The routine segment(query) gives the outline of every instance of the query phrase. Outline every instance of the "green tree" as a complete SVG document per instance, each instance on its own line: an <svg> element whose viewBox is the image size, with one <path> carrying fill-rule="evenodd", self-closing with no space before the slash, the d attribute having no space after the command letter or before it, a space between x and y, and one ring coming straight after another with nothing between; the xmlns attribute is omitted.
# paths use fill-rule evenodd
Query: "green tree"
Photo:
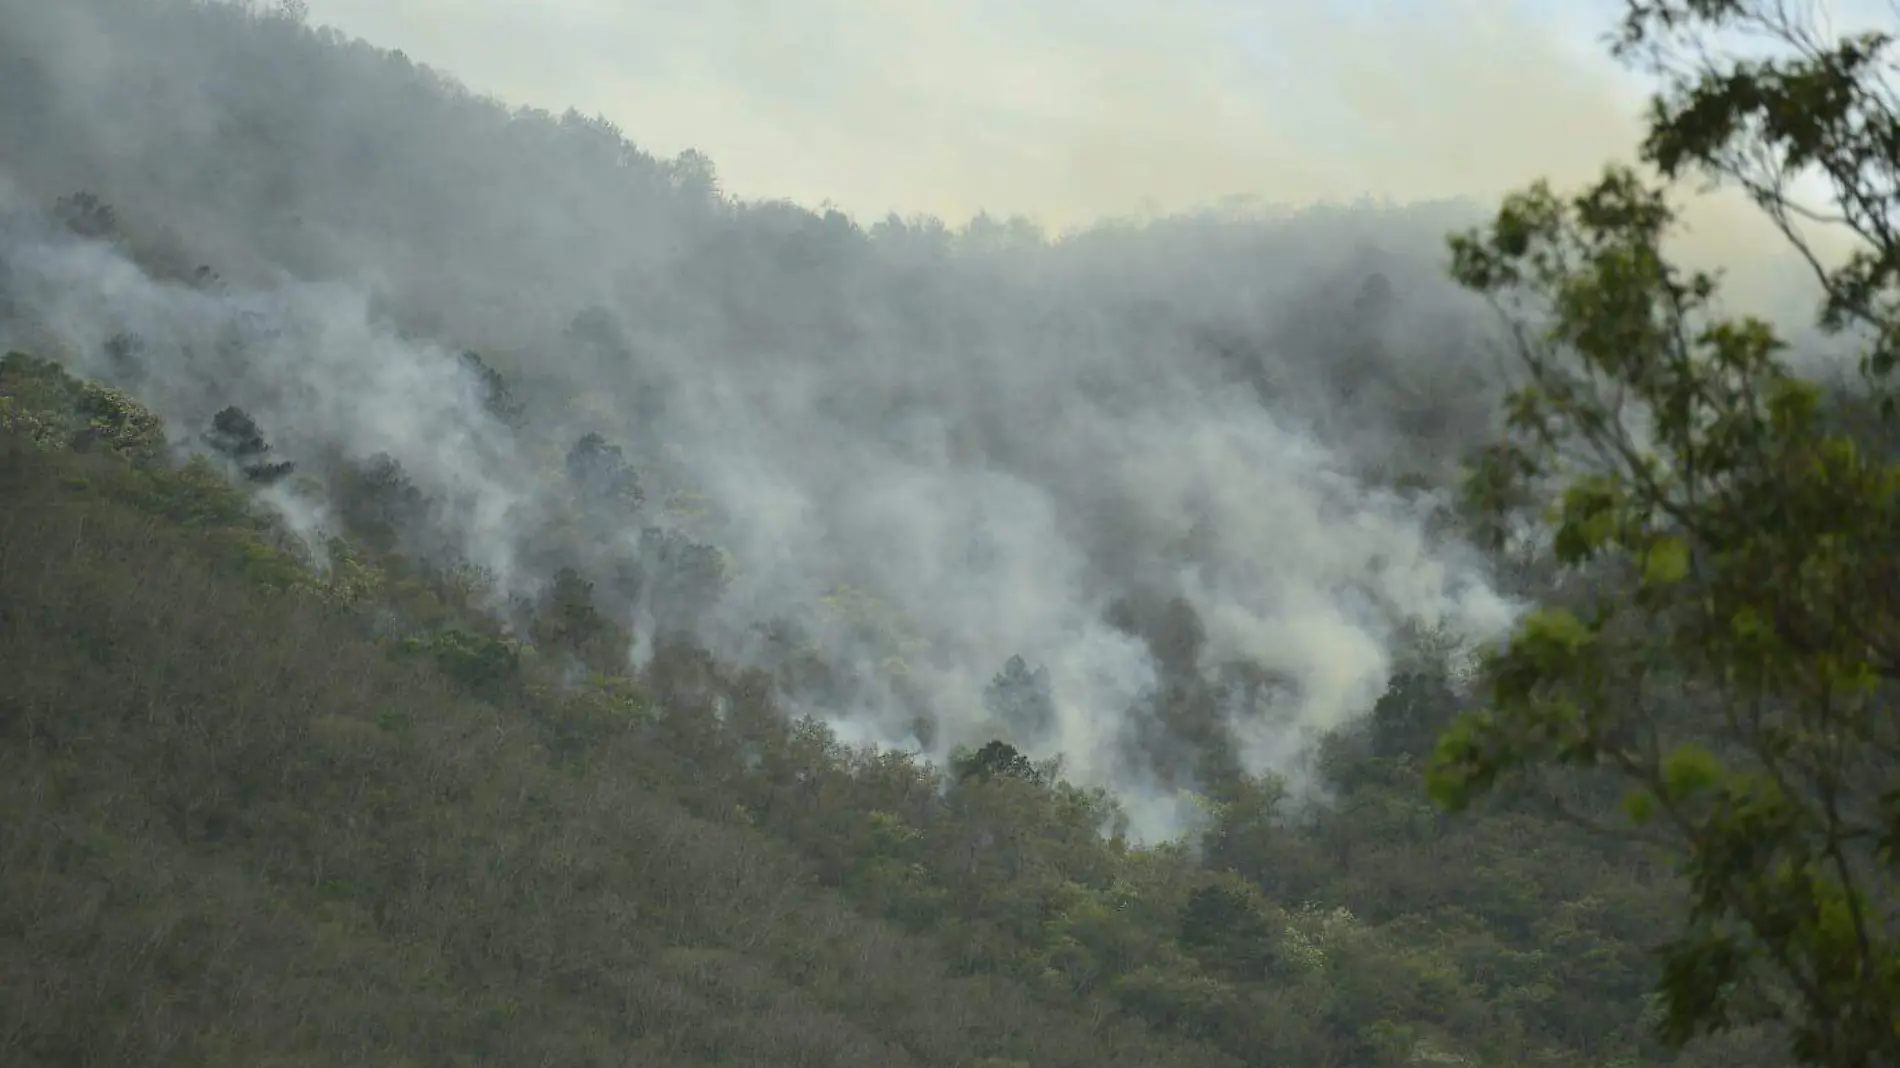
<svg viewBox="0 0 1900 1068"><path fill-rule="evenodd" d="M1677 860L1689 892L1688 919L1662 952L1661 1033L1670 1043L1762 1022L1785 1028L1799 1062L1840 1066L1900 1063L1900 945L1894 938L1894 847L1900 836L1900 739L1891 702L1900 672L1900 467L1840 428L1823 389L1789 367L1782 338L1760 318L1726 318L1716 305L1717 278L1671 264L1664 246L1678 219L1668 196L1674 181L1694 174L1744 188L1804 255L1826 291L1820 326L1865 337L1862 399L1890 415L1889 375L1900 347L1900 234L1893 225L1900 187L1900 106L1884 81L1890 37L1869 33L1829 41L1779 3L1750 0L1632 0L1615 50L1663 76L1642 154L1662 181L1619 167L1576 196L1560 197L1543 183L1507 199L1492 224L1452 239L1454 277L1504 311L1526 378L1509 399L1505 434L1478 462L1470 488L1494 512L1543 499L1551 555L1568 578L1550 605L1529 617L1488 663L1489 708L1463 717L1441 740L1431 780L1435 797L1456 809L1499 784L1534 785L1564 767L1614 773L1630 792L1619 830L1657 844ZM1818 221L1846 226L1861 246L1842 266L1825 265L1802 228ZM1834 203L1823 211L1796 201L1793 182L1806 175L1831 183ZM1716 38L1741 30L1772 46L1741 58L1721 54Z"/></svg>
<svg viewBox="0 0 1900 1068"><path fill-rule="evenodd" d="M1213 973L1243 980L1260 979L1275 961L1275 934L1252 886L1234 877L1197 887L1181 909L1177 939L1179 945Z"/></svg>
<svg viewBox="0 0 1900 1068"><path fill-rule="evenodd" d="M393 552L405 533L426 515L429 503L421 491L412 483L399 461L385 453L379 453L362 462L343 462L335 471L332 484L333 501L346 529L365 546L377 552Z"/></svg>
<svg viewBox="0 0 1900 1068"><path fill-rule="evenodd" d="M992 740L976 751L960 751L953 756L952 765L957 781L1003 777L1015 778L1038 784L1043 779L1029 758L1002 740Z"/></svg>
<svg viewBox="0 0 1900 1068"><path fill-rule="evenodd" d="M542 599L541 610L535 622L534 633L537 642L573 654L591 667L609 667L622 653L624 646L619 629L595 608L593 585L573 568L560 568Z"/></svg>
<svg viewBox="0 0 1900 1068"><path fill-rule="evenodd" d="M432 659L445 676L474 695L490 699L500 699L510 695L520 673L521 659L519 645L509 640L452 628L430 636L406 639L394 650L400 656L426 656Z"/></svg>

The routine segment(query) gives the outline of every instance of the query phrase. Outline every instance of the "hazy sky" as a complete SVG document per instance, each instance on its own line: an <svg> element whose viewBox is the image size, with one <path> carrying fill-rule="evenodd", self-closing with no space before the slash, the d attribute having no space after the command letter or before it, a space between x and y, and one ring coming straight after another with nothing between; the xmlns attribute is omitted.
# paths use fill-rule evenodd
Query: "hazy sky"
<svg viewBox="0 0 1900 1068"><path fill-rule="evenodd" d="M611 116L641 145L663 156L693 146L715 158L732 192L816 203L829 199L859 216L926 210L957 220L977 209L1032 215L1056 228L1109 214L1187 207L1238 194L1292 202L1372 196L1402 199L1493 193L1544 173L1582 173L1631 144L1641 88L1625 79L1593 39L1615 19L1616 0L1385 0L1379 3L1301 0L666 0L311 0L313 17L455 73L474 88L560 110L569 104Z"/></svg>
<svg viewBox="0 0 1900 1068"><path fill-rule="evenodd" d="M606 114L646 150L665 157L692 146L712 156L732 194L788 198L811 207L829 201L862 219L926 211L958 223L978 210L1029 216L1056 230L1112 215L1193 208L1237 195L1290 204L1375 198L1491 197L1542 175L1574 183L1634 149L1645 84L1608 57L1602 38L1621 14L1622 0L637 0L311 0L312 17L408 54L512 102ZM1696 250L1724 261L1771 238L1751 209L1733 204L1700 212Z"/></svg>

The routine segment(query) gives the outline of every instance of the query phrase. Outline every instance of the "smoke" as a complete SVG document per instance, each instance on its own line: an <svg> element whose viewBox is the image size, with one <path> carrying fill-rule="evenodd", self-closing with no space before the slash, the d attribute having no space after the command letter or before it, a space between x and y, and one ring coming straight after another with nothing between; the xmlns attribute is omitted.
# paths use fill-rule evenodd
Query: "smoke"
<svg viewBox="0 0 1900 1068"><path fill-rule="evenodd" d="M1072 231L1105 218L1180 213L1232 198L1270 204L1495 197L1542 176L1567 185L1592 178L1606 160L1632 157L1650 83L1611 60L1601 42L1624 12L1616 0L1553 4L1532 0L1239 4L1213 0L1103 0L1099 3L798 0L765 6L717 0L686 5L629 5L603 0L534 4L516 0L310 0L311 16L449 69L508 100L574 106L614 117L655 149L708 151L735 195L833 203L863 217L921 211L960 222L983 212ZM1780 242L1742 198L1721 196L1700 204L1695 250L1717 263L1751 259ZM1848 29L1885 7L1874 0L1839 0Z"/></svg>
<svg viewBox="0 0 1900 1068"><path fill-rule="evenodd" d="M312 478L269 497L312 532L340 521L335 472L392 457L421 502L398 525L410 549L493 573L499 607L541 593L559 566L584 572L644 659L658 629L685 626L720 656L778 671L789 708L826 718L849 740L947 753L1000 735L1120 794L1149 838L1181 828L1187 792L1220 761L1296 776L1311 737L1368 711L1417 628L1488 638L1513 618L1477 555L1445 534L1443 488L1461 454L1488 435L1497 387L1484 312L1443 278L1443 233L1483 215L1477 203L1182 212L1149 221L1072 227L1061 241L983 218L954 232L927 218L862 225L841 214L724 197L705 157L650 157L602 121L507 108L409 60L295 21L186 0L0 0L0 259L9 306L0 342L57 356L78 373L125 385L167 419L183 450L225 405L241 405ZM1236 54L1185 62L1225 9L1121 6L1075 21L1012 4L993 26L950 5L896 5L849 24L858 36L904 30L929 61L887 47L855 67L858 40L797 35L809 106L838 117L830 133L764 114L830 168L878 154L855 204L914 190L910 203L949 212L968 195L1010 210L1121 211L1135 189L1193 201L1305 160L1313 192L1365 173L1221 95ZM750 101L777 79L769 34L798 31L791 14L713 4L652 16L651 39L705 43L710 71L673 71L654 108L717 85ZM487 25L505 6L386 4L381 18L425 18L447 47L527 24ZM843 171L810 171L765 141L732 157L816 200ZM113 231L86 239L46 218L53 199L82 188L118 209ZM1344 67L1364 110L1395 92L1375 33ZM614 5L567 4L533 32L580 38L620 22ZM1422 146L1450 134L1421 136L1412 192L1447 193L1468 176ZM1047 702L994 700L992 681L1014 656L1039 673ZM953 70L983 105L939 123L918 118ZM668 120L735 137L716 94ZM489 80L528 84L527 36ZM478 366L498 368L522 411L503 412ZM1165 145L1168 167L1134 167L1138 144ZM124 334L143 340L138 360L113 355ZM583 48L570 54L579 78L601 59ZM1069 50L1047 62L1034 43L1060 39ZM1496 63L1558 63L1502 49ZM583 479L575 443L597 434Z"/></svg>
<svg viewBox="0 0 1900 1068"><path fill-rule="evenodd" d="M555 101L609 114L669 151L696 146L719 160L735 194L831 200L856 213L923 210L959 220L979 212L1028 215L1064 229L1147 209L1176 212L1238 194L1291 203L1368 196L1406 200L1496 193L1554 169L1573 178L1634 144L1636 87L1614 75L1591 39L1617 16L1614 3L1546 6L1503 0L1428 5L1107 1L1083 6L1045 2L860 3L808 0L763 6L729 1L663 6L572 0L554 5L485 0L446 5L417 0L313 0L311 16L452 69L507 99Z"/></svg>

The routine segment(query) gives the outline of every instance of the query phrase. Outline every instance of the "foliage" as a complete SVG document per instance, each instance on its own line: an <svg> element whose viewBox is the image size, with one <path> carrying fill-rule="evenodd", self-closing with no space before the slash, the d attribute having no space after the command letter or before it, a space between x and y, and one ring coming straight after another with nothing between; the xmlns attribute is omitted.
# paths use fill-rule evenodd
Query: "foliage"
<svg viewBox="0 0 1900 1068"><path fill-rule="evenodd" d="M391 552L398 548L406 534L427 511L428 501L395 458L385 453L379 453L360 463L346 462L338 464L328 487L347 534L374 552Z"/></svg>
<svg viewBox="0 0 1900 1068"><path fill-rule="evenodd" d="M432 659L444 676L474 695L494 699L508 695L511 686L519 677L521 662L520 648L509 640L450 629L434 635L405 639L397 648L402 654L427 656Z"/></svg>
<svg viewBox="0 0 1900 1068"><path fill-rule="evenodd" d="M624 656L625 635L595 607L593 596L593 585L573 569L564 567L556 575L544 598L534 631L537 643L565 652L588 664L606 666Z"/></svg>
<svg viewBox="0 0 1900 1068"><path fill-rule="evenodd" d="M57 364L20 353L9 353L0 363L0 417L8 428L22 431L45 447L63 446L78 449L101 448L140 463L154 463L165 451L165 429L161 420L125 393L97 383L80 381L67 376Z"/></svg>
<svg viewBox="0 0 1900 1068"><path fill-rule="evenodd" d="M1239 879L1212 882L1195 889L1182 908L1178 943L1212 973L1248 981L1263 978L1276 961L1276 936L1256 888Z"/></svg>
<svg viewBox="0 0 1900 1068"><path fill-rule="evenodd" d="M1007 776L1039 784L1043 779L1028 757L1001 740L992 740L977 750L956 756L951 764L959 782L975 778L987 779L999 776Z"/></svg>
<svg viewBox="0 0 1900 1068"><path fill-rule="evenodd" d="M1688 882L1690 912L1662 958L1661 1032L1669 1042L1772 1020L1785 1028L1798 1061L1838 1066L1900 1063L1900 946L1894 935L1894 687L1900 663L1900 586L1894 575L1900 484L1884 425L1846 433L1822 388L1789 368L1785 343L1765 321L1720 315L1715 277L1674 267L1663 248L1676 220L1664 188L1620 167L1568 199L1541 184L1508 199L1490 226L1453 239L1454 276L1507 311L1527 379L1510 400L1508 432L1472 481L1492 513L1546 494L1554 559L1578 578L1575 595L1532 616L1489 664L1490 709L1467 717L1441 740L1432 787L1443 804L1463 808L1481 791L1563 765L1611 770L1628 785L1626 831L1667 849ZM1867 338L1864 392L1891 412L1885 377L1896 360L1893 291L1900 247L1888 225L1900 189L1891 163L1900 117L1882 80L1885 34L1824 41L1780 4L1633 2L1619 47L1669 74L1669 89L1656 99L1644 155L1668 177L1698 171L1744 187L1808 257L1827 293L1821 325ZM1862 249L1840 268L1826 268L1807 245L1790 181L1807 171L1831 181L1839 220L1862 239ZM1754 30L1787 55L1729 60L1701 47L1713 31Z"/></svg>

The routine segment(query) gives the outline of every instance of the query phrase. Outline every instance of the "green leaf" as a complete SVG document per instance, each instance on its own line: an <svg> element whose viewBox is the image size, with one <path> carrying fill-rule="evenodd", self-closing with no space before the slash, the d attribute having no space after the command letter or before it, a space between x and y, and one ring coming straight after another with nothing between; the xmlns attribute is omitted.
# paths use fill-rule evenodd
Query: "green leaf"
<svg viewBox="0 0 1900 1068"><path fill-rule="evenodd" d="M1558 607L1537 611L1526 620L1521 633L1521 640L1527 645L1545 645L1573 651L1586 645L1594 638L1591 628L1570 611Z"/></svg>
<svg viewBox="0 0 1900 1068"><path fill-rule="evenodd" d="M1669 796L1676 799L1686 798L1711 788L1724 778L1724 768L1718 759L1706 749L1693 744L1685 744L1672 751L1664 760L1662 770L1664 782Z"/></svg>
<svg viewBox="0 0 1900 1068"><path fill-rule="evenodd" d="M1445 811L1456 812L1466 809L1477 794L1488 788L1500 769L1486 742L1493 722L1487 713L1468 713L1454 721L1439 738L1426 778L1428 796Z"/></svg>
<svg viewBox="0 0 1900 1068"><path fill-rule="evenodd" d="M1639 826L1645 825L1653 821L1656 811L1656 798L1648 789L1634 788L1624 797L1623 808L1632 822Z"/></svg>
<svg viewBox="0 0 1900 1068"><path fill-rule="evenodd" d="M1678 536L1664 536L1651 545L1646 555L1644 567L1644 582L1656 586L1677 584L1687 578L1690 568L1690 551L1686 542Z"/></svg>

